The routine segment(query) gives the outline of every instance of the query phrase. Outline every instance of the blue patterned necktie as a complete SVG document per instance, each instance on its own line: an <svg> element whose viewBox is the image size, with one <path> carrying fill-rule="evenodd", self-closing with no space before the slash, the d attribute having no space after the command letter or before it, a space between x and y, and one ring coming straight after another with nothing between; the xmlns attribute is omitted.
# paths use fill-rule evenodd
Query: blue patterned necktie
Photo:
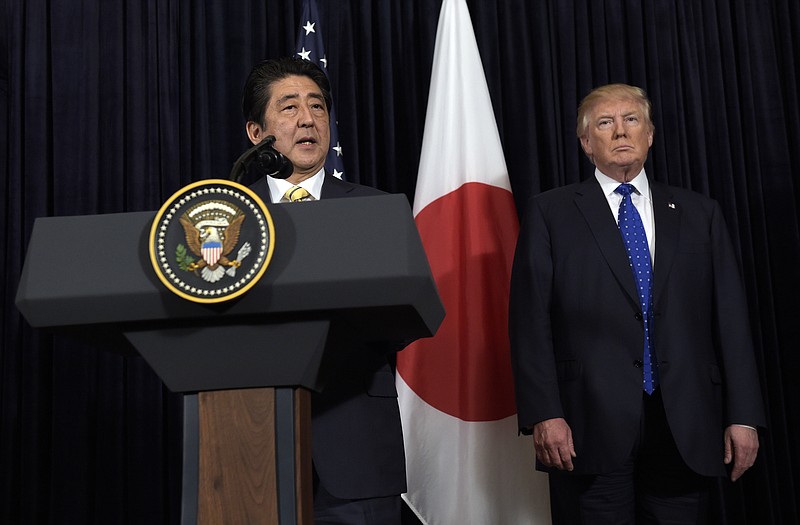
<svg viewBox="0 0 800 525"><path fill-rule="evenodd" d="M653 323L651 286L652 278L652 269L648 244L643 223L639 214L632 202L631 193L636 190L631 184L625 183L617 187L615 192L622 195L618 216L618 222L636 283L642 312L644 328L643 375L643 388L648 394L652 394L658 385L658 369L654 351L652 335Z"/></svg>

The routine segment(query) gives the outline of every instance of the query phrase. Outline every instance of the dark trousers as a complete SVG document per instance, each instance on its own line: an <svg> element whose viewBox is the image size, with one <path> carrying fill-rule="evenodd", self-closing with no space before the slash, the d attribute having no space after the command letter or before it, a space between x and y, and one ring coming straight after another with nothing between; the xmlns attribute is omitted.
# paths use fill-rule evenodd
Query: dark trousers
<svg viewBox="0 0 800 525"><path fill-rule="evenodd" d="M341 499L331 495L320 482L318 477L314 471L314 525L401 525L402 501L400 495L386 497L357 499Z"/></svg>
<svg viewBox="0 0 800 525"><path fill-rule="evenodd" d="M667 423L659 390L651 396L643 393L643 407L640 434L629 458L619 470L607 474L578 476L562 472L550 473L551 510L554 525L601 524L707 524L710 479L695 473L686 465L680 456Z"/></svg>

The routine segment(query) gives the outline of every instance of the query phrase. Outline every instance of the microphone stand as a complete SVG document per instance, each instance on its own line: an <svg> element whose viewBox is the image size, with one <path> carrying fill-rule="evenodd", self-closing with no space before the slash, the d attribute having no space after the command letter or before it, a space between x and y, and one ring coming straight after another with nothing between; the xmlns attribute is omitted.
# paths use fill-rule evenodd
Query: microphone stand
<svg viewBox="0 0 800 525"><path fill-rule="evenodd" d="M244 174L245 175L253 165L261 172L270 177L281 179L287 179L292 173L294 168L292 162L273 147L276 139L273 135L268 135L264 140L245 151L236 161L233 166L228 179L238 183Z"/></svg>

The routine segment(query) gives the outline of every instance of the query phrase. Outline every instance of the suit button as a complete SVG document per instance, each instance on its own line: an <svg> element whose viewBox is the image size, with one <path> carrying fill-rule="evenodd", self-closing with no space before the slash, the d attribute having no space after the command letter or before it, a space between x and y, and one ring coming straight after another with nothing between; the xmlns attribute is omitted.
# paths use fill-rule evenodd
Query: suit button
<svg viewBox="0 0 800 525"><path fill-rule="evenodd" d="M643 317L642 313L638 312L635 314L635 318L640 321L644 318Z"/></svg>
<svg viewBox="0 0 800 525"><path fill-rule="evenodd" d="M641 368L643 366L643 362L640 360L636 360L633 362L633 366L637 368Z"/></svg>

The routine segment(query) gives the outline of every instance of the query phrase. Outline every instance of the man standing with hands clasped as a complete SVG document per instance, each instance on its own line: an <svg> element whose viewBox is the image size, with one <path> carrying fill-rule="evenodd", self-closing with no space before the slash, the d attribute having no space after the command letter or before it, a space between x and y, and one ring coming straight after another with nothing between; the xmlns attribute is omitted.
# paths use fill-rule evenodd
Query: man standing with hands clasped
<svg viewBox="0 0 800 525"><path fill-rule="evenodd" d="M538 468L549 472L554 524L653 523L706 523L711 477L729 475L734 482L754 463L759 446L756 428L765 424L744 291L733 247L718 203L700 194L654 182L643 170L654 132L650 102L642 89L618 83L594 89L579 106L577 133L583 150L597 168L591 179L534 196L523 220L512 272L510 308L510 335L520 430L532 434Z"/></svg>

